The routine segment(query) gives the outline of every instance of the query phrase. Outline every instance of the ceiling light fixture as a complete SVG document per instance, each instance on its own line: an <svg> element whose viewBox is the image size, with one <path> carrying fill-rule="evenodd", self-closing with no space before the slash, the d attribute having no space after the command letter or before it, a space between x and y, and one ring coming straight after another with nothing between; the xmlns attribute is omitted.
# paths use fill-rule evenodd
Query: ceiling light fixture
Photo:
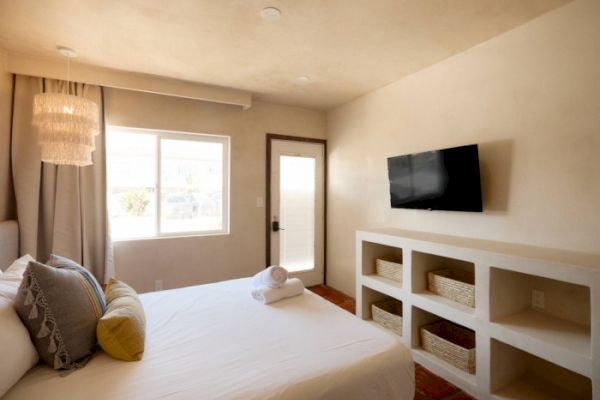
<svg viewBox="0 0 600 400"><path fill-rule="evenodd" d="M261 9L260 14L263 19L267 21L275 21L280 19L282 14L282 13L278 8L274 7L266 7L266 8Z"/></svg>
<svg viewBox="0 0 600 400"><path fill-rule="evenodd" d="M33 125L37 127L41 149L41 161L59 165L87 166L93 164L91 154L95 149L95 136L99 134L99 110L97 104L87 99L70 94L70 60L78 55L74 50L63 47L56 48L63 56L67 57L67 74L66 93L39 93L34 96L33 105Z"/></svg>

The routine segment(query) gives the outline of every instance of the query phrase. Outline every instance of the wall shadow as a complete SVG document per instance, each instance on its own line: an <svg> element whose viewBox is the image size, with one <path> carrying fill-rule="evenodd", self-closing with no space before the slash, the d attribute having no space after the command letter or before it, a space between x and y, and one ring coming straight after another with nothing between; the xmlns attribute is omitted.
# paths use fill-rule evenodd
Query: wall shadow
<svg viewBox="0 0 600 400"><path fill-rule="evenodd" d="M513 153L514 144L512 139L503 140L478 143L479 152L483 205L484 212L507 212L510 196L510 185L512 169Z"/></svg>

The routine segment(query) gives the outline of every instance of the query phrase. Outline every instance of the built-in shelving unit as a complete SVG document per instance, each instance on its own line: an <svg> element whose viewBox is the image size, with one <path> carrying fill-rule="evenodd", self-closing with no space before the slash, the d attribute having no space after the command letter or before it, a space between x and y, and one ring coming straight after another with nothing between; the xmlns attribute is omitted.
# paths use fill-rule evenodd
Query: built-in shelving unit
<svg viewBox="0 0 600 400"><path fill-rule="evenodd" d="M371 306L374 302L391 297L402 301L403 321L401 341L412 350L414 360L479 399L600 399L600 256L511 244L393 229L358 230L356 240L357 315L366 320L372 320ZM447 320L475 332L477 365L475 374L466 373L423 349L420 340L420 327L440 320ZM466 306L427 290L427 272L448 269L465 271L475 276L475 307ZM402 283L376 275L375 262L376 258L393 259L403 264Z"/></svg>

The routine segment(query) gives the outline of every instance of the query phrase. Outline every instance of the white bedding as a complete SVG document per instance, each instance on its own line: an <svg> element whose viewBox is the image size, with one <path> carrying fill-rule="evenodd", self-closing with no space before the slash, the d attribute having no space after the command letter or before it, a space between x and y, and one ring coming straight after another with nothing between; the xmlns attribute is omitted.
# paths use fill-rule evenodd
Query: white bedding
<svg viewBox="0 0 600 400"><path fill-rule="evenodd" d="M142 361L128 363L115 360L99 351L85 367L64 377L44 366L38 366L29 371L6 395L5 400L38 399L145 399L342 399L414 399L414 370L410 352L394 337L364 322L306 290L303 295L266 306L250 298L250 280L237 280L141 295L147 318L146 352Z"/></svg>

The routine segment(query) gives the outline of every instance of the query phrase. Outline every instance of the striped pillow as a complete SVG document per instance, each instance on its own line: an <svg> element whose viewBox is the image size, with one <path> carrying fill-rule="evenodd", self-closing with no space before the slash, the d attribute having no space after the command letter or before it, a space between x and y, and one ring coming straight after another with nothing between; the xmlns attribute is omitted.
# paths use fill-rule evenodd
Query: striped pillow
<svg viewBox="0 0 600 400"><path fill-rule="evenodd" d="M88 271L76 263L63 257L52 255L47 265L34 261L29 263L15 301L16 310L33 339L37 351L45 363L56 369L70 369L82 366L84 359L94 352L96 345L96 325L106 308L104 296L99 284Z"/></svg>

